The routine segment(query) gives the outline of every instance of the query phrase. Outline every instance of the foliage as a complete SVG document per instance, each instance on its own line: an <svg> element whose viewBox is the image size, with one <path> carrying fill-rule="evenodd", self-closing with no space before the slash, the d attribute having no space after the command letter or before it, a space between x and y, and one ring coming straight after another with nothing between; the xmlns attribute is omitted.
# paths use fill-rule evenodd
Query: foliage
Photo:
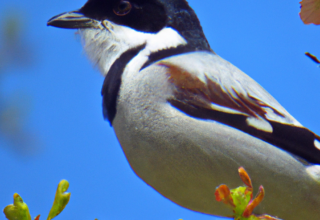
<svg viewBox="0 0 320 220"><path fill-rule="evenodd" d="M312 23L318 25L320 24L320 0L303 0L300 2L301 6L301 10L299 14L301 19L302 20L304 24L310 24ZM308 52L306 52L305 55L307 56L315 62L319 64L320 64L320 62L317 57L313 55Z"/></svg>
<svg viewBox="0 0 320 220"><path fill-rule="evenodd" d="M31 220L31 216L29 212L29 209L27 205L23 200L19 194L15 193L13 197L15 201L11 204L5 207L3 211L5 215L8 220ZM69 186L69 184L67 180L61 180L57 188L53 205L51 209L47 218L47 220L50 220L60 214L68 203L70 198L71 193L66 193L67 190ZM35 220L39 220L40 216L39 214L35 219Z"/></svg>
<svg viewBox="0 0 320 220"><path fill-rule="evenodd" d="M265 214L257 216L252 213L255 207L259 205L259 203L263 200L265 193L263 186L259 186L259 192L253 200L253 187L249 176L243 167L239 167L238 171L241 179L246 186L241 186L237 188L230 190L227 185L220 185L216 190L215 195L217 201L222 202L228 206L233 209L233 216L234 220L279 220L281 219Z"/></svg>
<svg viewBox="0 0 320 220"><path fill-rule="evenodd" d="M17 89L14 89L13 94L9 94L3 89L8 77L14 76L14 73L24 74L27 68L31 67L33 63L33 49L29 41L26 39L24 30L26 26L24 23L28 20L23 16L23 12L16 9L17 8L7 9L1 8L0 11L0 147L7 146L19 153L25 155L36 152L37 142L35 135L24 126L29 112L30 102L30 98L28 94Z"/></svg>
<svg viewBox="0 0 320 220"><path fill-rule="evenodd" d="M310 24L312 23L318 25L320 24L320 0L303 0L300 2L301 6L300 17L304 24Z"/></svg>
<svg viewBox="0 0 320 220"><path fill-rule="evenodd" d="M56 216L60 214L61 212L65 207L68 203L70 198L71 193L66 193L67 190L69 186L69 184L67 180L61 180L57 188L53 205L49 213L47 220L51 220L52 219Z"/></svg>
<svg viewBox="0 0 320 220"><path fill-rule="evenodd" d="M19 194L15 193L13 197L14 199L14 200L13 204L11 204L5 207L3 211L7 219L12 220L31 220L31 218L27 204L23 202L23 201Z"/></svg>
<svg viewBox="0 0 320 220"><path fill-rule="evenodd" d="M320 62L316 56L312 54L308 53L310 52L305 52L306 57L307 56L316 63L319 64L320 64Z"/></svg>
<svg viewBox="0 0 320 220"><path fill-rule="evenodd" d="M231 190L225 185L220 185L216 190L215 194L216 200L224 203L233 209L234 215L234 220L281 220L281 219L267 215L263 215L257 216L252 213L254 209L263 199L265 193L263 186L259 186L259 191L256 197L253 200L253 188L250 177L244 169L241 166L238 170L241 179L245 185ZM70 183L66 180L61 180L57 188L53 204L46 220L51 220L60 214L64 209L68 203L70 199L71 193L67 192ZM8 220L31 220L31 216L27 205L18 193L15 193L13 197L15 202L5 207L3 211L5 215ZM40 214L34 219L36 220L40 220Z"/></svg>

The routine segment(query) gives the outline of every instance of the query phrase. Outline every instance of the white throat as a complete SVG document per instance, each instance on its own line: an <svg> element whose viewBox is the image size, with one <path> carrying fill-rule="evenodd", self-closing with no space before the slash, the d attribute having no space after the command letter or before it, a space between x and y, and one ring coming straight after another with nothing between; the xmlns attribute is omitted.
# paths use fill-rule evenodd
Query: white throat
<svg viewBox="0 0 320 220"><path fill-rule="evenodd" d="M99 67L100 70L103 75L107 74L110 68L117 58L121 57L121 54L130 49L141 45L146 44L145 48L137 55L140 59L134 59L139 62L135 64L136 68L141 64L140 68L147 59L150 53L164 49L181 45L187 44L186 40L176 31L171 28L165 28L157 33L148 33L137 31L129 27L118 25L109 21L104 21L103 23L106 28L92 28L80 29L79 32L86 52L92 62Z"/></svg>

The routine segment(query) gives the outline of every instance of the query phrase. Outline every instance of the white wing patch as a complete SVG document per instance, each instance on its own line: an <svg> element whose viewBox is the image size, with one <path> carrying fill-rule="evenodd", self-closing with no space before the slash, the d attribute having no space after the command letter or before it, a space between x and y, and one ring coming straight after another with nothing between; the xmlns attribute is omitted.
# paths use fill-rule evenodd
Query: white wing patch
<svg viewBox="0 0 320 220"><path fill-rule="evenodd" d="M310 165L312 166L308 166L306 169L307 173L315 180L319 182L320 182L320 165Z"/></svg>
<svg viewBox="0 0 320 220"><path fill-rule="evenodd" d="M314 140L314 144L317 149L320 150L320 142L318 140Z"/></svg>
<svg viewBox="0 0 320 220"><path fill-rule="evenodd" d="M260 118L253 117L249 117L246 119L246 123L249 124L247 125L255 128L258 130L264 131L270 133L274 132L273 131L273 129L270 123L267 121L259 117Z"/></svg>

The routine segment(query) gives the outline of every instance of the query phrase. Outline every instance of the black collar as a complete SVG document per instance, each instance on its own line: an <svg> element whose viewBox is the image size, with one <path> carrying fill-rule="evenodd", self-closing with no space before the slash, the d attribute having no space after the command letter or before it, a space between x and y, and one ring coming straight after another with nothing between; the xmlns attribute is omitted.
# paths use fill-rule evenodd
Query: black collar
<svg viewBox="0 0 320 220"><path fill-rule="evenodd" d="M113 63L106 76L103 85L101 93L103 97L103 115L110 123L111 126L113 121L115 117L117 109L116 110L117 100L121 83L121 78L124 70L126 66L140 51L144 49L146 45L144 43L143 45L130 49L125 52ZM150 54L148 61L142 66L141 70L158 61L165 58L172 56L189 52L195 51L195 49L187 45L181 45L175 48L170 48L163 50L158 51Z"/></svg>

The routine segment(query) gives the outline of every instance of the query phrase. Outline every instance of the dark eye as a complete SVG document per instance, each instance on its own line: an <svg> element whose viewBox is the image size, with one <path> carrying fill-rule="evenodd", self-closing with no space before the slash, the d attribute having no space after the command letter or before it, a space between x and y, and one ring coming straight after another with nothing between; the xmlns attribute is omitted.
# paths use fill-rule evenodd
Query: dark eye
<svg viewBox="0 0 320 220"><path fill-rule="evenodd" d="M125 0L121 1L117 6L115 6L113 10L116 15L121 16L127 15L131 10L132 6L130 2L128 1L123 1Z"/></svg>

